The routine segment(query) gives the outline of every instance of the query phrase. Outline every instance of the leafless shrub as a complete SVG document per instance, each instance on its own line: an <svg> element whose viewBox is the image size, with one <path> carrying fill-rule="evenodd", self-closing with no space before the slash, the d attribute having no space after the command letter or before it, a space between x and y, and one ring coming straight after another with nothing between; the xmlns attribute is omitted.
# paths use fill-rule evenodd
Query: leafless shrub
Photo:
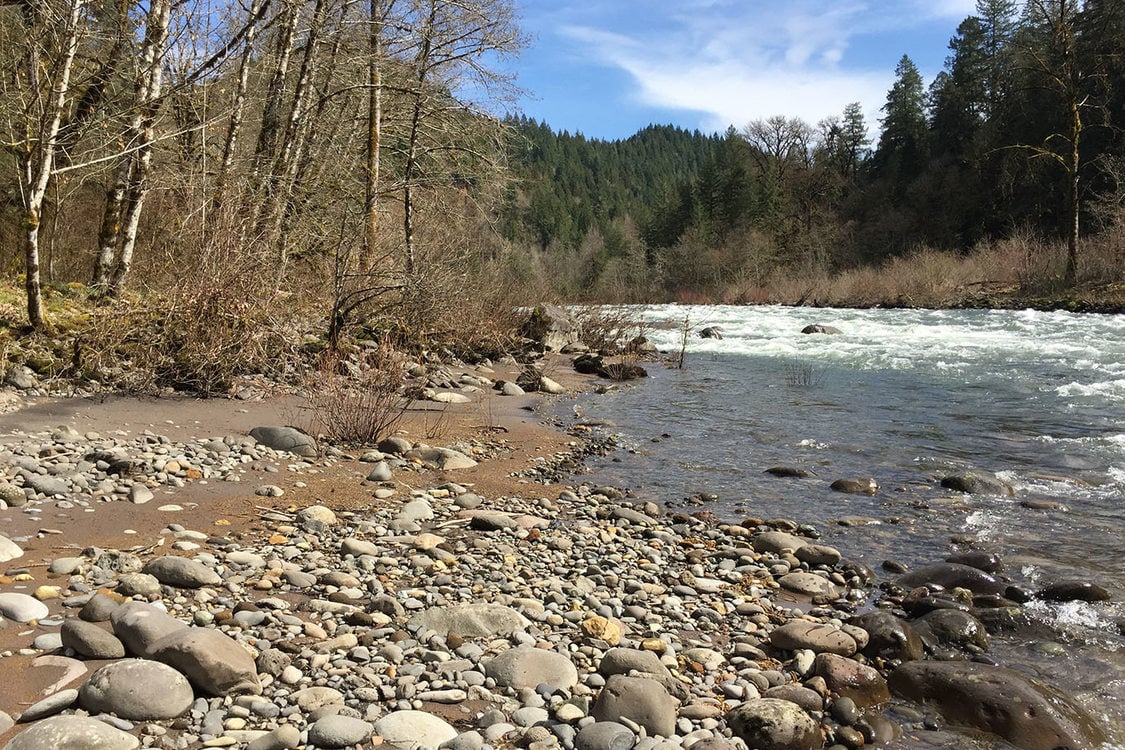
<svg viewBox="0 0 1125 750"><path fill-rule="evenodd" d="M810 388L818 386L821 381L821 373L809 362L793 359L784 364L784 378L786 385L792 388Z"/></svg>
<svg viewBox="0 0 1125 750"><path fill-rule="evenodd" d="M641 325L630 311L613 307L591 305L574 308L572 314L580 328L582 341L590 350L606 353L615 353L623 350L627 343L642 333Z"/></svg>
<svg viewBox="0 0 1125 750"><path fill-rule="evenodd" d="M304 386L311 423L307 431L323 435L331 441L351 445L370 445L393 433L410 402L402 394L404 375L401 363L388 343L384 342L365 356L346 360L333 353L326 353L322 358L319 368L305 377Z"/></svg>
<svg viewBox="0 0 1125 750"><path fill-rule="evenodd" d="M106 373L126 387L146 390L155 387L171 387L207 395L227 393L238 376L246 374L282 375L296 361L298 336L293 321L298 311L291 296L278 292L268 280L263 284L261 259L240 240L235 226L222 226L200 235L190 274L181 271L180 283L146 294L110 301L95 311L89 327L76 346L76 365L94 372Z"/></svg>

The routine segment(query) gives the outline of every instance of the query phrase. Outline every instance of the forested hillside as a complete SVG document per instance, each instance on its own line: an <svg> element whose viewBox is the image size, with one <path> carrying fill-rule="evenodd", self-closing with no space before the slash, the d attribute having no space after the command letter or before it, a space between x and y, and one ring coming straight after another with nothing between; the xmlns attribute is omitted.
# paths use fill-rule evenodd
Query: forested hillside
<svg viewBox="0 0 1125 750"><path fill-rule="evenodd" d="M903 55L877 124L865 121L861 102L815 124L781 114L733 127L720 138L650 127L625 141L606 143L550 133L547 124L522 121L512 166L518 178L506 228L562 292L597 297L624 292L634 297L755 296L791 279L826 276L936 250L963 254L1015 242L1022 277L1046 286L1103 285L1121 280L1125 186L1125 4L1119 0L979 0L976 14L963 20L951 39L945 70L926 83L909 56ZM993 261L1010 267L1011 252L998 255ZM997 268L997 277L1010 276L1012 268Z"/></svg>

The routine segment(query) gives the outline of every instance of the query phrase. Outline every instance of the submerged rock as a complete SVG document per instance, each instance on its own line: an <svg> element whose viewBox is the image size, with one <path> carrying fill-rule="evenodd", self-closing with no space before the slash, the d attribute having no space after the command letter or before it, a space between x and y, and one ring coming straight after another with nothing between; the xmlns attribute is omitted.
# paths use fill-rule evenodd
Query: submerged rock
<svg viewBox="0 0 1125 750"><path fill-rule="evenodd" d="M1099 746L1104 740L1104 733L1084 710L1059 691L1014 670L968 662L911 662L900 667L891 674L889 684L896 695L933 707L951 724L990 732L1025 750L1080 750Z"/></svg>
<svg viewBox="0 0 1125 750"><path fill-rule="evenodd" d="M1013 486L1000 479L993 473L981 470L974 470L944 477L941 481L941 487L969 494L977 494L1007 496L1011 496L1015 494Z"/></svg>
<svg viewBox="0 0 1125 750"><path fill-rule="evenodd" d="M1102 587L1088 581L1063 581L1046 586L1035 593L1035 598L1055 602L1081 601L1086 602L1092 602L1107 601L1111 599L1110 593Z"/></svg>
<svg viewBox="0 0 1125 750"><path fill-rule="evenodd" d="M896 584L901 587L910 589L931 584L942 589L965 588L976 594L1002 594L1006 587L994 577L974 567L955 563L940 563L915 570L897 579Z"/></svg>

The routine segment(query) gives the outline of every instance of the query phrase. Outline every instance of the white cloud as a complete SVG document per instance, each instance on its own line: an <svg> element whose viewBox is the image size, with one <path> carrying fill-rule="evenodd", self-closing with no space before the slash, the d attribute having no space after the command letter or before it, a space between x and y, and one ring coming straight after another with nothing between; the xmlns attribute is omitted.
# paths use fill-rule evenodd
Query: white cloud
<svg viewBox="0 0 1125 750"><path fill-rule="evenodd" d="M627 72L635 82L634 99L651 106L701 112L701 128L718 129L777 114L801 117L812 123L842 111L846 103L862 101L873 126L893 77L893 70L848 60L862 58L852 46L860 36L867 45L884 35L882 43L893 44L895 34L938 19L949 20L951 33L956 20L972 13L976 0L911 0L889 3L860 0L792 0L780 3L769 0L711 0L647 2L630 13L632 3L619 0L613 13L609 6L585 5L580 16L567 14L571 24L556 28L588 58Z"/></svg>

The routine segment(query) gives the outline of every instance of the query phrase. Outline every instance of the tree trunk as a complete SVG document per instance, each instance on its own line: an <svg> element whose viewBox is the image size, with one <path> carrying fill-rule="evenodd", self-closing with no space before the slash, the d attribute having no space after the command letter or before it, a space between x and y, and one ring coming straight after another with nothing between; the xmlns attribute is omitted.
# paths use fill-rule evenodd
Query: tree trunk
<svg viewBox="0 0 1125 750"><path fill-rule="evenodd" d="M26 280L25 284L29 325L36 330L45 330L48 326L43 303L40 273L40 222L43 204L51 179L58 138L70 90L70 78L78 47L80 23L85 0L70 0L68 16L63 31L62 56L57 65L50 98L42 115L35 124L39 129L29 131L30 138L19 156L21 163L24 232L23 241ZM35 37L39 32L34 22L42 9L24 8L27 38L25 59L27 80L31 91L38 95L40 84L40 71L42 63L37 47L42 40Z"/></svg>
<svg viewBox="0 0 1125 750"><path fill-rule="evenodd" d="M1069 218L1067 236L1067 256L1064 281L1066 285L1072 287L1077 283L1078 267L1078 248L1080 228L1081 197L1080 170L1080 146L1083 126L1079 101L1071 101L1072 129L1071 148L1068 157L1069 162L1068 177Z"/></svg>
<svg viewBox="0 0 1125 750"><path fill-rule="evenodd" d="M414 230L412 190L417 168L418 142L422 120L422 112L430 60L430 54L433 45L438 4L438 0L429 0L429 14L421 32L422 37L416 59L416 71L407 149L403 180L403 221L405 254L404 263L405 274L412 277L416 270L416 254L414 238Z"/></svg>
<svg viewBox="0 0 1125 750"><path fill-rule="evenodd" d="M249 12L251 19L251 25L247 31L244 50L239 64L239 76L226 137L224 143L223 154L218 174L214 200L219 205L224 199L233 166L236 147L242 126L248 89L250 69L253 57L257 26L256 18L261 11L261 0L253 0Z"/></svg>
<svg viewBox="0 0 1125 750"><path fill-rule="evenodd" d="M265 102L255 152L255 177L260 178L263 172L267 170L274 158L281 127L281 106L288 77L288 71L294 47L299 15L293 2L289 0L284 7L281 30L277 41L275 66L265 96Z"/></svg>
<svg viewBox="0 0 1125 750"><path fill-rule="evenodd" d="M116 259L120 243L120 233L123 203L131 172L134 162L132 158L123 157L119 162L115 171L114 180L106 192L106 202L98 238L98 252L95 263L92 285L100 294L109 290L110 276Z"/></svg>
<svg viewBox="0 0 1125 750"><path fill-rule="evenodd" d="M365 199L366 235L365 250L366 262L371 263L375 257L378 223L378 195L380 171L380 156L382 112L382 46L383 0L370 0L368 86L368 133Z"/></svg>
<svg viewBox="0 0 1125 750"><path fill-rule="evenodd" d="M155 121L159 109L163 83L163 60L168 38L172 0L150 0L142 56L141 78L138 82L133 119L127 144L136 143L136 152L126 156L132 163L125 189L120 225L120 249L107 291L110 296L117 296L122 291L125 279L131 267L140 219L149 188L148 179L152 157Z"/></svg>

